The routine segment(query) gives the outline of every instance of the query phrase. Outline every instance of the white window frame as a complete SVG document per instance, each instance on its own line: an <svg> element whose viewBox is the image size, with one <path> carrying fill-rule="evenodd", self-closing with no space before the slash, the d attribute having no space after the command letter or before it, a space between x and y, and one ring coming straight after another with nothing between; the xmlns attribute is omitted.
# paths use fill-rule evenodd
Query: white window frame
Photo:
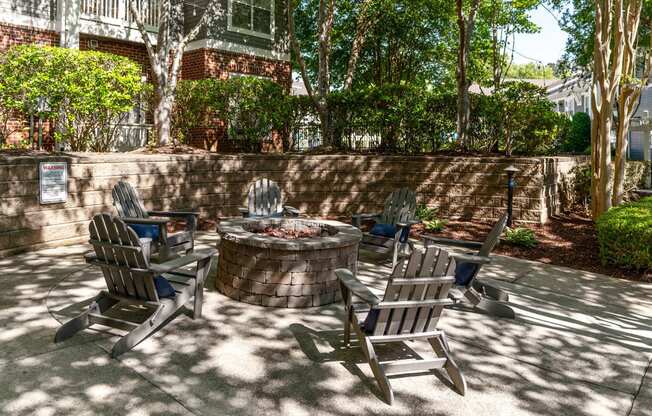
<svg viewBox="0 0 652 416"><path fill-rule="evenodd" d="M228 9L227 16L228 14L227 30L233 32L239 33L262 38L273 40L275 36L275 31L276 27L275 22L275 0L271 0L270 21L270 34L255 31L234 26L233 27L232 20L232 6L233 2L238 0L228 0ZM252 14L252 29L253 27L253 12ZM253 10L254 5L251 5Z"/></svg>

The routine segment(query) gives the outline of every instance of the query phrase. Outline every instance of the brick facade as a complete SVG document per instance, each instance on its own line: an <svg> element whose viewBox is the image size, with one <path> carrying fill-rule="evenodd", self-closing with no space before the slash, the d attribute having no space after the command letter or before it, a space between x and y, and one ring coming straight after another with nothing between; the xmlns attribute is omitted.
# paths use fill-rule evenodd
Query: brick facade
<svg viewBox="0 0 652 416"><path fill-rule="evenodd" d="M36 44L55 46L59 44L60 35L57 32L14 25L4 23L0 23L0 53L4 52L14 45L37 43Z"/></svg>

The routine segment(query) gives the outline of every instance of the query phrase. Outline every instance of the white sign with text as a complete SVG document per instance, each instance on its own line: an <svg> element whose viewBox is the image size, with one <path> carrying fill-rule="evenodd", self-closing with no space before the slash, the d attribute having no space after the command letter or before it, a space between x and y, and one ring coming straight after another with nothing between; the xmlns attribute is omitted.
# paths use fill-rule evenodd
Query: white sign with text
<svg viewBox="0 0 652 416"><path fill-rule="evenodd" d="M40 200L40 204L48 204L66 202L68 194L67 191L67 162L41 162L39 166L39 178Z"/></svg>

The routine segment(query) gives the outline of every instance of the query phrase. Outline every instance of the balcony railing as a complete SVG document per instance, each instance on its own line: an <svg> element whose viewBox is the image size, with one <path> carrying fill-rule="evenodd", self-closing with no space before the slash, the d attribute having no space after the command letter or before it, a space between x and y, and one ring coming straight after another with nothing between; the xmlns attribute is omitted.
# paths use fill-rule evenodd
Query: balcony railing
<svg viewBox="0 0 652 416"><path fill-rule="evenodd" d="M82 18L113 24L124 25L125 23L130 24L134 24L135 20L131 14L129 7L128 0L81 0L81 14ZM143 18L145 25L151 28L158 27L160 13L159 4L159 0L136 0L136 6Z"/></svg>

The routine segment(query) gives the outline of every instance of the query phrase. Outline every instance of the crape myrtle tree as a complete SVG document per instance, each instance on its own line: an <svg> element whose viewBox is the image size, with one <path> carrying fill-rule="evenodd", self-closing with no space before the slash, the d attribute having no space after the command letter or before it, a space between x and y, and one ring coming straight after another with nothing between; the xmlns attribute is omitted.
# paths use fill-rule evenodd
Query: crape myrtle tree
<svg viewBox="0 0 652 416"><path fill-rule="evenodd" d="M189 43L197 36L202 28L211 20L219 17L224 13L218 0L210 0L207 5L197 23L186 34L182 21L184 2L180 0L160 0L160 15L156 43L150 38L151 34L147 30L143 16L144 10L138 7L138 0L129 0L129 8L144 42L147 52L155 85L154 128L158 145L166 145L170 142L171 132L171 115L175 100L184 51ZM194 5L195 9L199 7Z"/></svg>
<svg viewBox="0 0 652 416"><path fill-rule="evenodd" d="M622 204L624 191L627 139L631 119L637 108L642 89L648 84L650 75L650 44L651 4L649 0L573 0L562 18L562 27L570 34L563 62L567 69L591 71L591 110L592 114L591 133L591 214L595 220L612 206ZM612 160L611 133L614 129L616 133L615 157ZM561 9L569 4L561 1L556 4Z"/></svg>

